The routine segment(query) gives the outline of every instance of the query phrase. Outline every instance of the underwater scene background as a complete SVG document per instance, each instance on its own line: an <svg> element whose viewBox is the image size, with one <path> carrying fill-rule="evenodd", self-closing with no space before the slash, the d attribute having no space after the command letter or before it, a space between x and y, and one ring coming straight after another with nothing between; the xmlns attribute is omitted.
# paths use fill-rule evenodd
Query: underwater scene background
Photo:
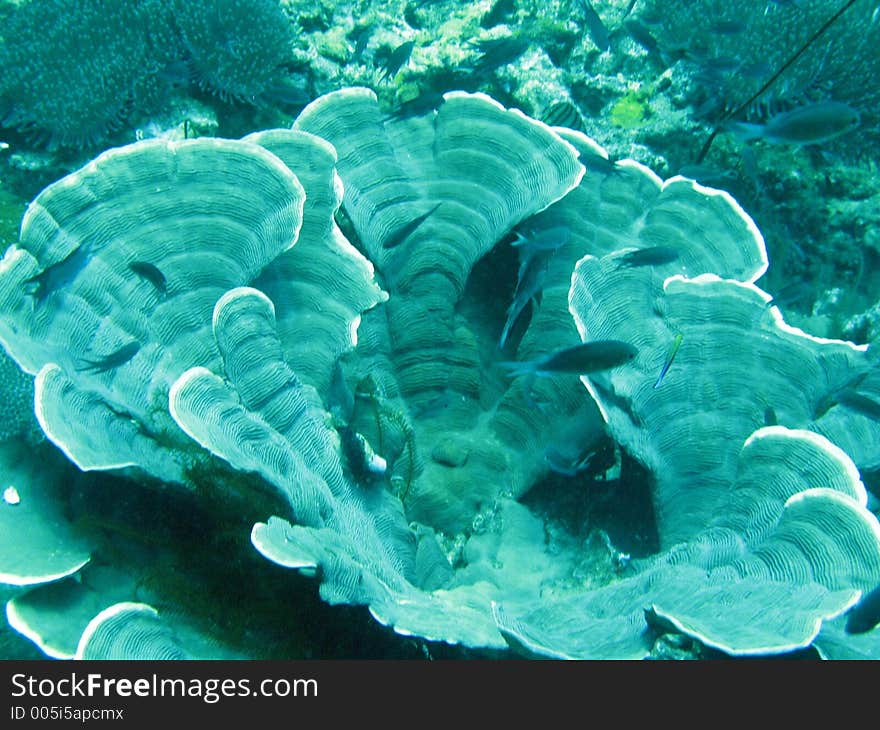
<svg viewBox="0 0 880 730"><path fill-rule="evenodd" d="M880 335L880 126L880 6L871 0L480 0L476 2L236 0L5 0L0 3L0 422L0 591L6 604L0 658L455 658L698 659L727 657L880 659L880 371L875 343Z"/></svg>

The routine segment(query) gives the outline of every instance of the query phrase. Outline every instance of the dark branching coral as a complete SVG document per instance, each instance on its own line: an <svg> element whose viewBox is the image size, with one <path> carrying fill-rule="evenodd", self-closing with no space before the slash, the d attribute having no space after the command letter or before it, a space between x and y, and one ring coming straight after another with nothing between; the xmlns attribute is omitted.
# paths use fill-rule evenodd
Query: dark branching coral
<svg viewBox="0 0 880 730"><path fill-rule="evenodd" d="M280 84L278 70L289 57L290 23L278 4L272 0L241 0L169 2L154 0L119 2L112 0L42 0L18 6L0 31L0 65L5 71L0 83L0 124L19 130L51 148L94 146L123 124L132 112L149 113L157 109L170 84L181 82L180 62L189 61L201 86L218 94L222 98L255 103L272 96Z"/></svg>
<svg viewBox="0 0 880 730"><path fill-rule="evenodd" d="M119 126L129 114L133 100L156 69L146 28L148 6L140 3L121 3L110 0L45 0L21 5L9 18L3 31L4 44L0 48L0 65L5 71L0 87L0 120L4 125L17 128L51 146L85 146L94 143Z"/></svg>
<svg viewBox="0 0 880 730"><path fill-rule="evenodd" d="M735 109L748 99L807 42L810 38L844 3L825 0L806 0L796 3L778 3L747 1L697 0L686 2L662 2L652 0L644 5L639 17L650 23L661 49L671 57L680 57L697 71L693 103L703 115L715 120L726 111ZM830 99L848 104L860 112L862 118L861 131L852 137L860 146L864 135L876 135L878 94L877 76L880 71L880 55L876 52L880 28L873 16L877 4L866 0L857 0L756 101L750 116L756 118L806 102Z"/></svg>
<svg viewBox="0 0 880 730"><path fill-rule="evenodd" d="M174 16L185 47L193 65L200 85L218 94L221 98L258 103L275 89L279 77L278 70L289 59L291 38L290 22L278 3L273 0L178 0L174 5Z"/></svg>

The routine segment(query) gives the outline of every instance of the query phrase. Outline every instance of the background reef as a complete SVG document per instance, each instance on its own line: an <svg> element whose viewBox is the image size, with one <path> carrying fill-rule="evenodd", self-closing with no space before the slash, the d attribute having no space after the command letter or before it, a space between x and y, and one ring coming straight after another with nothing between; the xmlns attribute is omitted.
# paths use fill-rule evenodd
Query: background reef
<svg viewBox="0 0 880 730"><path fill-rule="evenodd" d="M741 114L742 121L760 122L797 105L833 99L860 111L859 129L822 145L799 147L743 142L723 132L698 166L699 148L727 112L740 106L830 15L827 1L796 2L594 2L608 37L588 22L581 1L484 0L480 2L308 2L260 0L103 2L99 0L36 0L0 4L0 143L0 243L15 243L24 207L41 189L111 147L149 138L240 137L257 130L289 126L312 98L349 86L371 87L384 114L402 118L435 109L447 90L480 91L535 118L581 130L607 148L612 159L632 158L665 177L680 173L732 193L762 231L771 265L761 285L785 304L786 320L818 336L873 343L880 334L876 294L880 280L880 194L877 182L877 105L880 35L875 3L860 0L764 95ZM140 495L109 476L81 475L60 457L51 463L61 479L76 474L65 500L68 517L100 545L98 565L140 564L147 567L133 579L156 604L163 599L208 623L204 628L264 656L462 656L465 651L398 636L375 624L361 608L327 608L313 583L252 555L246 534L266 513L249 486L225 474L231 505L195 498L182 502L155 483ZM625 553L644 557L657 549L657 537L638 465L625 459L607 475L600 462L574 478L551 473L522 498L535 512L548 511L587 541L585 573L612 575L606 538ZM4 355L2 439L20 438L52 458L31 415L32 385ZM513 288L517 262L496 254L473 271L464 304L503 318L505 302L479 283L487 271ZM709 656L714 651L675 632L661 633L653 652L658 656ZM278 636L279 602L297 633ZM877 474L866 468L861 477L876 492Z"/></svg>

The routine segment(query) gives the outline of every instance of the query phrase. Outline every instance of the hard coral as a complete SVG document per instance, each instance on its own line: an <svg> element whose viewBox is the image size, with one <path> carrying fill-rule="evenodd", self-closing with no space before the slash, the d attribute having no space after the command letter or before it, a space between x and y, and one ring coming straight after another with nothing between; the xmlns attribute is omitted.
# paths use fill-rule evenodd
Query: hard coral
<svg viewBox="0 0 880 730"><path fill-rule="evenodd" d="M47 143L52 148L63 146L85 146L96 142L121 125L128 115L134 98L156 68L146 24L148 20L147 5L140 3L121 3L110 0L41 0L20 5L9 17L2 32L3 43L0 47L0 61L5 77L0 86L0 121Z"/></svg>
<svg viewBox="0 0 880 730"><path fill-rule="evenodd" d="M222 99L260 103L277 88L279 68L289 60L292 37L290 22L279 4L273 0L179 0L174 3L174 16L184 44L194 66L200 85L214 92Z"/></svg>

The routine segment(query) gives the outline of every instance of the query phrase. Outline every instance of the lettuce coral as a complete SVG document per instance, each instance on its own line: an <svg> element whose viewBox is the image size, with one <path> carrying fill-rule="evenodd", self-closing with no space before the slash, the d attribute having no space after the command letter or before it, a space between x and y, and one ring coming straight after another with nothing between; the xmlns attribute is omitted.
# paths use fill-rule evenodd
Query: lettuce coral
<svg viewBox="0 0 880 730"><path fill-rule="evenodd" d="M369 89L345 89L314 100L289 130L272 130L240 140L152 141L113 150L39 194L25 215L20 238L0 260L0 339L19 365L36 376L37 415L48 436L84 470L133 470L196 489L208 469L212 499L222 499L237 477L275 495L274 507L251 528L251 545L270 562L317 578L325 602L367 606L378 622L408 636L484 649L512 648L527 655L576 658L648 657L656 634L674 629L731 655L776 654L824 642L830 653L848 645L832 623L880 580L880 524L867 507L858 467L878 461L877 424L833 396L853 381L871 391L874 353L850 343L817 339L790 327L757 284L769 262L757 227L730 196L678 177L665 181L632 160L587 173L583 164L608 155L583 134L542 124L481 94L449 93L437 111L420 118L385 119ZM546 454L587 448L606 432L645 470L657 519L660 551L627 562L608 540L596 553L586 525L564 530L555 512L577 480L563 482L551 501L520 500L552 471ZM35 637L69 617L62 655L89 657L219 656L225 654L182 617L161 613L116 587L88 600L28 600L44 584L13 599L18 631ZM480 274L481 259L500 254L512 229L533 237L567 229L547 268L543 296L509 346L519 360L535 359L588 339L622 339L639 348L636 359L609 372L535 379L503 377L497 364L512 357L496 347L503 321L497 280ZM653 266L625 266L633 251L660 245L678 252ZM83 564L75 528L65 525L69 572ZM32 505L33 522L56 523L58 510L47 498ZM676 333L682 333L680 351L660 387L653 387ZM869 437L854 442L846 435L853 424ZM357 466L369 453L380 458L367 470Z"/></svg>

